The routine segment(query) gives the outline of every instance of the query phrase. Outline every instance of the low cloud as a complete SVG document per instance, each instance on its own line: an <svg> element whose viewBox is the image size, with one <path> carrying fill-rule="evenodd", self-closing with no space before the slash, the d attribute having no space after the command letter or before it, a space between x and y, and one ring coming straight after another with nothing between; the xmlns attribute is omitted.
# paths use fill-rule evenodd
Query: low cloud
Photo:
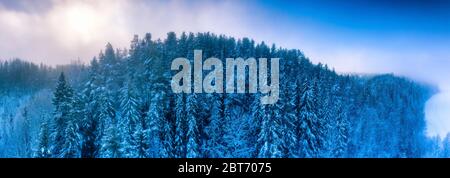
<svg viewBox="0 0 450 178"><path fill-rule="evenodd" d="M162 38L170 31L180 32L185 31L201 31L226 32L230 35L243 35L241 28L246 30L243 20L238 14L243 14L243 9L236 8L233 2L227 1L216 3L203 1L190 4L180 1L128 1L123 0L93 1L73 1L57 0L47 1L48 7L36 8L34 1L24 1L20 0L14 3L0 3L0 60L18 57L28 60L50 64L65 64L73 60L81 59L83 61L88 61L102 49L107 42L111 42L116 48L127 48L134 34L144 34L150 31L155 38Z"/></svg>
<svg viewBox="0 0 450 178"><path fill-rule="evenodd" d="M390 48L391 43L385 40L384 45L376 46L367 45L361 46L354 46L350 45L343 47L326 47L327 53L322 50L315 50L315 48L310 48L309 52L315 62L324 62L330 66L336 68L337 72L350 73L364 73L368 74L385 73L392 73L398 76L403 76L433 87L437 87L438 92L428 100L425 106L426 132L427 136L434 136L438 135L443 138L450 132L450 72L449 68L450 64L450 51L448 51L449 44L436 41L436 44L429 45L425 44L421 41L408 40L401 43L396 47Z"/></svg>

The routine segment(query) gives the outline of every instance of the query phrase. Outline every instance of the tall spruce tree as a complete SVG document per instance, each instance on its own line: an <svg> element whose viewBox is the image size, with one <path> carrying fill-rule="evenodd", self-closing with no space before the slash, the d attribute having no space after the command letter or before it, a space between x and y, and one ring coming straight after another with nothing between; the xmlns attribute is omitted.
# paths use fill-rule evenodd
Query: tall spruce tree
<svg viewBox="0 0 450 178"><path fill-rule="evenodd" d="M176 114L175 129L174 152L174 156L177 158L182 158L186 157L186 127L187 129L186 122L186 114L185 101L186 97L185 94L178 94L176 97L175 116Z"/></svg>
<svg viewBox="0 0 450 178"><path fill-rule="evenodd" d="M76 158L80 157L80 146L81 148L80 142L80 138L78 128L76 121L77 120L71 119L69 119L66 124L67 124L65 130L65 141L62 149L60 153L59 157L64 158Z"/></svg>
<svg viewBox="0 0 450 178"><path fill-rule="evenodd" d="M120 132L120 126L117 118L116 117L116 112L111 101L106 93L105 93L100 96L101 102L100 113L99 117L102 122L102 125L104 125L105 129L104 133L102 134L101 143L100 153L100 157L107 158L114 158L121 157L124 155L123 153L122 136Z"/></svg>
<svg viewBox="0 0 450 178"><path fill-rule="evenodd" d="M217 94L213 96L213 98L212 109L209 124L207 128L206 127L206 132L208 135L208 140L206 145L208 154L206 153L208 157L216 158L220 158L225 156L226 145L224 142L223 136L225 133L223 126L224 128L224 111L225 113L224 95L222 94Z"/></svg>
<svg viewBox="0 0 450 178"><path fill-rule="evenodd" d="M50 146L51 148L50 132L49 128L48 121L46 118L41 124L40 128L39 139L38 148L36 154L35 152L35 157L40 158L49 158L51 157L51 153Z"/></svg>
<svg viewBox="0 0 450 178"><path fill-rule="evenodd" d="M314 96L315 98L313 87L313 82L305 81L304 84L304 89L301 98L299 107L300 107L298 132L297 132L299 140L300 148L300 152L298 155L301 157L317 157L318 153L319 146L318 135L318 118L315 112L316 104L314 101Z"/></svg>
<svg viewBox="0 0 450 178"><path fill-rule="evenodd" d="M120 104L122 120L121 120L123 132L124 136L123 143L125 154L129 157L135 157L146 156L144 155L139 155L138 147L142 147L145 143L139 142L144 140L141 138L135 138L135 134L140 137L143 137L143 135L139 135L144 133L142 129L145 128L141 124L140 118L139 107L139 101L137 100L135 92L132 85L129 82L122 87L121 92Z"/></svg>
<svg viewBox="0 0 450 178"><path fill-rule="evenodd" d="M98 62L95 57L91 62L91 64L88 79L84 86L82 98L84 110L84 115L80 122L80 127L82 143L81 152L81 157L86 158L94 158L99 156L99 152L101 148L101 137L104 130L104 125L101 124L100 117L101 104L100 101L102 81L99 72L100 68Z"/></svg>
<svg viewBox="0 0 450 178"><path fill-rule="evenodd" d="M163 141L161 136L162 134L161 128L163 127L164 121L163 111L161 106L160 105L160 97L162 96L155 95L150 104L150 107L147 116L147 120L149 124L148 128L149 142L149 148L148 152L150 157L157 158L162 157L164 151L163 148Z"/></svg>
<svg viewBox="0 0 450 178"><path fill-rule="evenodd" d="M52 151L53 157L60 157L62 149L63 149L66 142L66 138L65 138L67 122L71 119L71 110L73 106L73 91L67 82L64 73L61 73L59 77L56 89L54 93L53 102L54 107L55 105L55 110L53 116L54 120L52 128L52 136L53 144Z"/></svg>
<svg viewBox="0 0 450 178"><path fill-rule="evenodd" d="M189 158L196 158L200 156L199 149L200 149L199 144L199 138L198 119L198 115L199 111L197 99L197 94L192 94L187 97L186 105L187 127L187 138L186 153L186 157Z"/></svg>

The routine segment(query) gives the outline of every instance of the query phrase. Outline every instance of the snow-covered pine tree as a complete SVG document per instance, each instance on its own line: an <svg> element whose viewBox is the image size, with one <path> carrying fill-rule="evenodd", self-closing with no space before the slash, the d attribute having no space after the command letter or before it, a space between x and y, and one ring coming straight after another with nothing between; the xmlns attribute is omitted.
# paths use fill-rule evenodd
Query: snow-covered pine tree
<svg viewBox="0 0 450 178"><path fill-rule="evenodd" d="M56 89L54 93L53 104L55 106L55 110L53 116L54 120L51 133L52 133L53 146L51 150L52 150L53 157L58 157L61 155L61 151L64 147L66 140L65 136L66 130L67 121L71 119L71 111L73 103L73 90L66 81L64 73L61 73L59 77Z"/></svg>
<svg viewBox="0 0 450 178"><path fill-rule="evenodd" d="M113 107L112 102L106 92L100 96L101 102L100 113L99 117L102 122L105 128L105 131L102 136L101 140L101 144L100 157L105 158L118 158L123 156L123 152L122 139L121 134L119 128L120 126L116 117L116 113Z"/></svg>
<svg viewBox="0 0 450 178"><path fill-rule="evenodd" d="M290 97L288 98L287 99L286 107L287 107L286 119L289 123L289 126L285 129L293 134L290 136L292 137L286 138L286 145L289 152L287 156L287 157L296 158L298 157L298 148L299 150L298 143L298 136L297 132L299 128L298 129L299 118L300 108L298 107L300 100L300 92L297 91L301 89L299 86L300 86L300 79L296 78L293 82L289 84L287 89Z"/></svg>
<svg viewBox="0 0 450 178"><path fill-rule="evenodd" d="M148 157L148 152L147 152L149 145L148 146L148 141L149 137L148 137L145 123L143 118L140 118L138 125L137 123L136 126L135 131L133 135L135 145L134 148L136 150L136 154L135 157L140 158L144 158Z"/></svg>
<svg viewBox="0 0 450 178"><path fill-rule="evenodd" d="M123 148L121 138L117 124L118 123L111 123L106 128L104 136L101 141L102 141L102 146L100 152L100 157L105 158L119 158L123 157L122 148Z"/></svg>
<svg viewBox="0 0 450 178"><path fill-rule="evenodd" d="M288 91L284 89L287 85L287 80L285 80L286 74L285 67L287 67L287 63L286 59L282 59L280 67L280 85L279 96L280 98L277 103L270 105L263 106L261 105L259 109L256 109L256 112L261 112L261 110L265 110L265 114L259 114L261 118L261 128L260 132L258 136L258 142L260 142L261 148L259 148L259 157L273 158L277 158L284 157L288 156L288 145L291 143L289 139L293 139L293 132L287 127L291 127L292 123L288 120L287 109L287 105L288 101L285 97L285 92ZM277 57L277 53L274 49L271 53L267 47L263 42L262 47L262 51L268 55L270 54L273 57ZM267 80L265 79L258 79L261 80Z"/></svg>
<svg viewBox="0 0 450 178"><path fill-rule="evenodd" d="M199 110L197 100L197 94L191 94L187 96L186 107L187 128L188 126L187 135L186 156L188 158L196 158L200 156L199 149L199 140L198 135L199 133L197 121L198 117Z"/></svg>
<svg viewBox="0 0 450 178"><path fill-rule="evenodd" d="M175 130L174 151L174 156L177 158L182 158L186 157L186 122L185 101L186 97L185 94L180 94L176 95L175 112L176 117L175 126Z"/></svg>
<svg viewBox="0 0 450 178"><path fill-rule="evenodd" d="M266 108L261 105L260 100L260 93L255 94L255 95L253 103L251 105L252 117L252 121L254 124L254 128L253 132L255 136L252 138L255 144L255 149L252 155L252 157L258 157L261 149L264 145L265 144L264 139L259 139L261 135L260 136L263 124L263 120L266 114Z"/></svg>
<svg viewBox="0 0 450 178"><path fill-rule="evenodd" d="M440 157L445 158L450 158L450 133L448 133L444 138L442 141L442 148L443 146Z"/></svg>
<svg viewBox="0 0 450 178"><path fill-rule="evenodd" d="M282 150L284 145L283 146L282 129L283 129L280 122L280 116L274 109L275 105L268 105L270 106L261 105L261 107L265 107L261 110L265 110L265 114L262 119L262 124L260 132L258 136L258 140L261 144L259 151L258 157L263 158L279 158L283 156Z"/></svg>
<svg viewBox="0 0 450 178"><path fill-rule="evenodd" d="M337 114L334 110L333 103L331 103L331 97L329 94L327 97L323 97L323 101L322 106L318 111L318 115L320 127L321 132L318 136L320 140L320 144L318 156L321 157L329 157L331 149L332 150L333 145L332 144L332 140L330 140L330 136L333 129L332 127L332 123L337 118L332 115L333 114Z"/></svg>
<svg viewBox="0 0 450 178"><path fill-rule="evenodd" d="M280 74L279 78L280 82L279 97L279 101L272 105L271 111L273 112L275 125L278 128L273 128L278 132L278 136L280 141L277 146L276 144L276 149L280 151L280 154L272 155L272 157L287 157L292 156L292 151L289 150L294 147L295 147L297 139L296 133L293 129L295 124L295 118L293 121L288 112L292 112L293 108L289 106L290 102L289 96L289 85L291 84L288 79L288 75L287 70L292 64L293 60L289 58L285 58L280 61ZM278 55L276 53L272 55Z"/></svg>
<svg viewBox="0 0 450 178"><path fill-rule="evenodd" d="M341 100L337 100L335 103L335 111L336 115L335 122L336 122L335 126L337 130L335 141L335 149L333 150L332 157L339 158L347 157L347 152L349 140L349 130L350 124L348 120L348 117L344 108L343 104Z"/></svg>
<svg viewBox="0 0 450 178"><path fill-rule="evenodd" d="M206 129L206 133L208 134L208 138L209 138L206 142L206 152L207 157L214 158L220 158L225 156L225 149L226 144L225 144L223 139L224 131L224 112L225 108L224 101L224 95L222 94L214 94L212 100L212 107L210 119L210 123Z"/></svg>
<svg viewBox="0 0 450 178"><path fill-rule="evenodd" d="M100 121L101 100L100 96L102 96L101 89L102 81L99 72L99 65L95 56L91 63L88 79L84 86L84 89L82 93L82 99L84 106L84 115L80 122L80 128L82 140L81 157L86 158L93 158L99 156L99 151L101 147L101 138L104 128Z"/></svg>
<svg viewBox="0 0 450 178"><path fill-rule="evenodd" d="M51 146L50 133L48 122L48 120L47 119L43 119L43 122L41 123L39 137L39 141L37 150L35 154L35 157L40 158L50 158L51 156L51 149L50 151Z"/></svg>
<svg viewBox="0 0 450 178"><path fill-rule="evenodd" d="M148 151L149 157L156 158L162 157L164 155L160 155L164 152L163 149L163 145L162 143L163 141L161 137L161 128L163 127L162 123L164 119L163 115L163 111L161 106L160 103L160 99L161 95L155 94L152 99L148 112L147 116L148 128L149 146Z"/></svg>
<svg viewBox="0 0 450 178"><path fill-rule="evenodd" d="M59 157L64 158L76 158L80 157L80 150L81 145L80 142L80 138L78 130L78 127L76 123L76 120L72 118L69 118L66 123L67 125L65 129L65 141L62 149L60 153Z"/></svg>
<svg viewBox="0 0 450 178"><path fill-rule="evenodd" d="M30 117L28 111L29 110L25 107L22 112L22 116L23 120L22 125L22 135L23 139L24 153L26 157L31 157L32 155L31 146L32 146L31 142L31 138L32 136L30 132L31 132Z"/></svg>
<svg viewBox="0 0 450 178"><path fill-rule="evenodd" d="M81 156L81 150L82 142L80 134L79 124L85 116L84 109L84 105L81 100L79 96L78 97L75 93L72 97L72 105L71 103L72 108L70 110L70 116L68 120L66 121L65 136L65 141L64 146L60 155L60 157L69 158L76 158Z"/></svg>
<svg viewBox="0 0 450 178"><path fill-rule="evenodd" d="M269 143L271 140L270 133L272 132L270 129L270 122L271 116L269 115L268 114L266 110L267 106L263 105L259 105L260 109L255 111L257 112L255 113L264 113L261 115L261 127L260 132L258 136L258 146L259 144L258 157L261 158L269 158L271 154L270 151L270 143Z"/></svg>
<svg viewBox="0 0 450 178"><path fill-rule="evenodd" d="M301 157L317 157L319 147L319 143L317 135L318 131L317 132L318 126L318 120L317 116L315 112L314 93L312 86L314 83L307 80L304 83L303 91L301 96L300 103L299 107L300 107L298 131L297 133L299 140L300 148L300 152L298 155Z"/></svg>
<svg viewBox="0 0 450 178"><path fill-rule="evenodd" d="M161 154L160 152L161 157L166 158L170 158L174 156L173 153L173 142L174 144L173 135L173 131L171 123L166 119L164 119L162 123L162 144L163 148L161 150Z"/></svg>
<svg viewBox="0 0 450 178"><path fill-rule="evenodd" d="M330 118L328 104L330 98L328 94L328 89L326 85L325 86L326 80L324 76L323 78L324 72L323 66L320 62L313 70L312 78L311 83L311 88L314 98L311 98L314 104L314 108L312 108L312 112L316 115L317 119L315 127L315 135L317 142L317 155L314 157L322 157L326 156L327 152L327 147L326 149L327 143L326 137L329 129L329 125L330 121L328 121Z"/></svg>
<svg viewBox="0 0 450 178"><path fill-rule="evenodd" d="M120 88L118 80L119 80L119 74L118 76L119 70L119 61L115 52L114 49L110 43L107 43L105 50L105 52L100 54L99 56L100 70L101 73L104 78L105 86L109 91L118 91Z"/></svg>
<svg viewBox="0 0 450 178"><path fill-rule="evenodd" d="M138 155L137 147L142 147L145 143L140 142L134 137L135 133L139 133L144 134L143 127L137 125L141 124L139 116L141 115L139 112L139 103L132 85L130 83L126 83L122 88L120 92L121 93L120 97L121 119L121 128L125 132L122 132L124 139L123 138L124 153L127 157L131 157L146 156L144 155ZM141 130L136 130L140 128Z"/></svg>

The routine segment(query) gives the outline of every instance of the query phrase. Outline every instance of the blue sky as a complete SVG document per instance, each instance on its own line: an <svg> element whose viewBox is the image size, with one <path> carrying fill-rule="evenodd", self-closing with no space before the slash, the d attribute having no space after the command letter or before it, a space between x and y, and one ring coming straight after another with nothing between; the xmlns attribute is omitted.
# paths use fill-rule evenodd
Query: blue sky
<svg viewBox="0 0 450 178"><path fill-rule="evenodd" d="M38 1L16 0L0 0L0 55L0 59L9 59L18 57L37 62L43 62L49 64L65 64L77 59L88 62L108 42L119 48L128 47L133 34L142 35L150 31L154 37L164 38L168 30L179 33L183 31L202 32L206 31L238 37L249 37L284 47L301 49L315 63L322 62L342 73L392 73L435 85L442 91L433 97L427 104L426 113L430 135L439 134L443 137L450 129L450 78L450 30L450 0L351 0L277 1L273 0L223 1L194 0L190 1L148 1L138 0L134 1L118 0L42 0Z"/></svg>
<svg viewBox="0 0 450 178"><path fill-rule="evenodd" d="M368 32L396 33L411 32L421 34L440 33L448 34L450 29L450 22L448 19L450 15L449 7L450 1L441 1L431 0L427 1L421 0L379 0L375 1L359 0L346 0L342 1L322 0L314 1L253 1L257 3L261 3L260 7L276 11L277 14L282 14L294 22L298 19L309 19L318 24L322 24L331 28L341 28L353 31Z"/></svg>

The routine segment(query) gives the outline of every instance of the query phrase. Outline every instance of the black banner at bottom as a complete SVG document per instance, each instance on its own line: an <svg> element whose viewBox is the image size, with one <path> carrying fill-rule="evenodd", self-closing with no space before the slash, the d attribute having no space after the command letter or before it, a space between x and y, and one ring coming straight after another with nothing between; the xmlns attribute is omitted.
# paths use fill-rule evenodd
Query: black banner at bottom
<svg viewBox="0 0 450 178"><path fill-rule="evenodd" d="M305 177L301 175L314 175L314 177L328 176L347 175L355 172L362 172L366 175L379 176L385 176L390 175L394 172L405 173L416 173L419 171L426 171L425 167L430 165L430 163L437 163L435 169L441 169L445 170L445 166L449 164L448 160L444 159L0 159L2 171L13 171L14 175L19 176L22 174L48 175L84 177L90 176L139 177L149 177L182 176L208 177L213 176L242 176L257 177L282 176Z"/></svg>

